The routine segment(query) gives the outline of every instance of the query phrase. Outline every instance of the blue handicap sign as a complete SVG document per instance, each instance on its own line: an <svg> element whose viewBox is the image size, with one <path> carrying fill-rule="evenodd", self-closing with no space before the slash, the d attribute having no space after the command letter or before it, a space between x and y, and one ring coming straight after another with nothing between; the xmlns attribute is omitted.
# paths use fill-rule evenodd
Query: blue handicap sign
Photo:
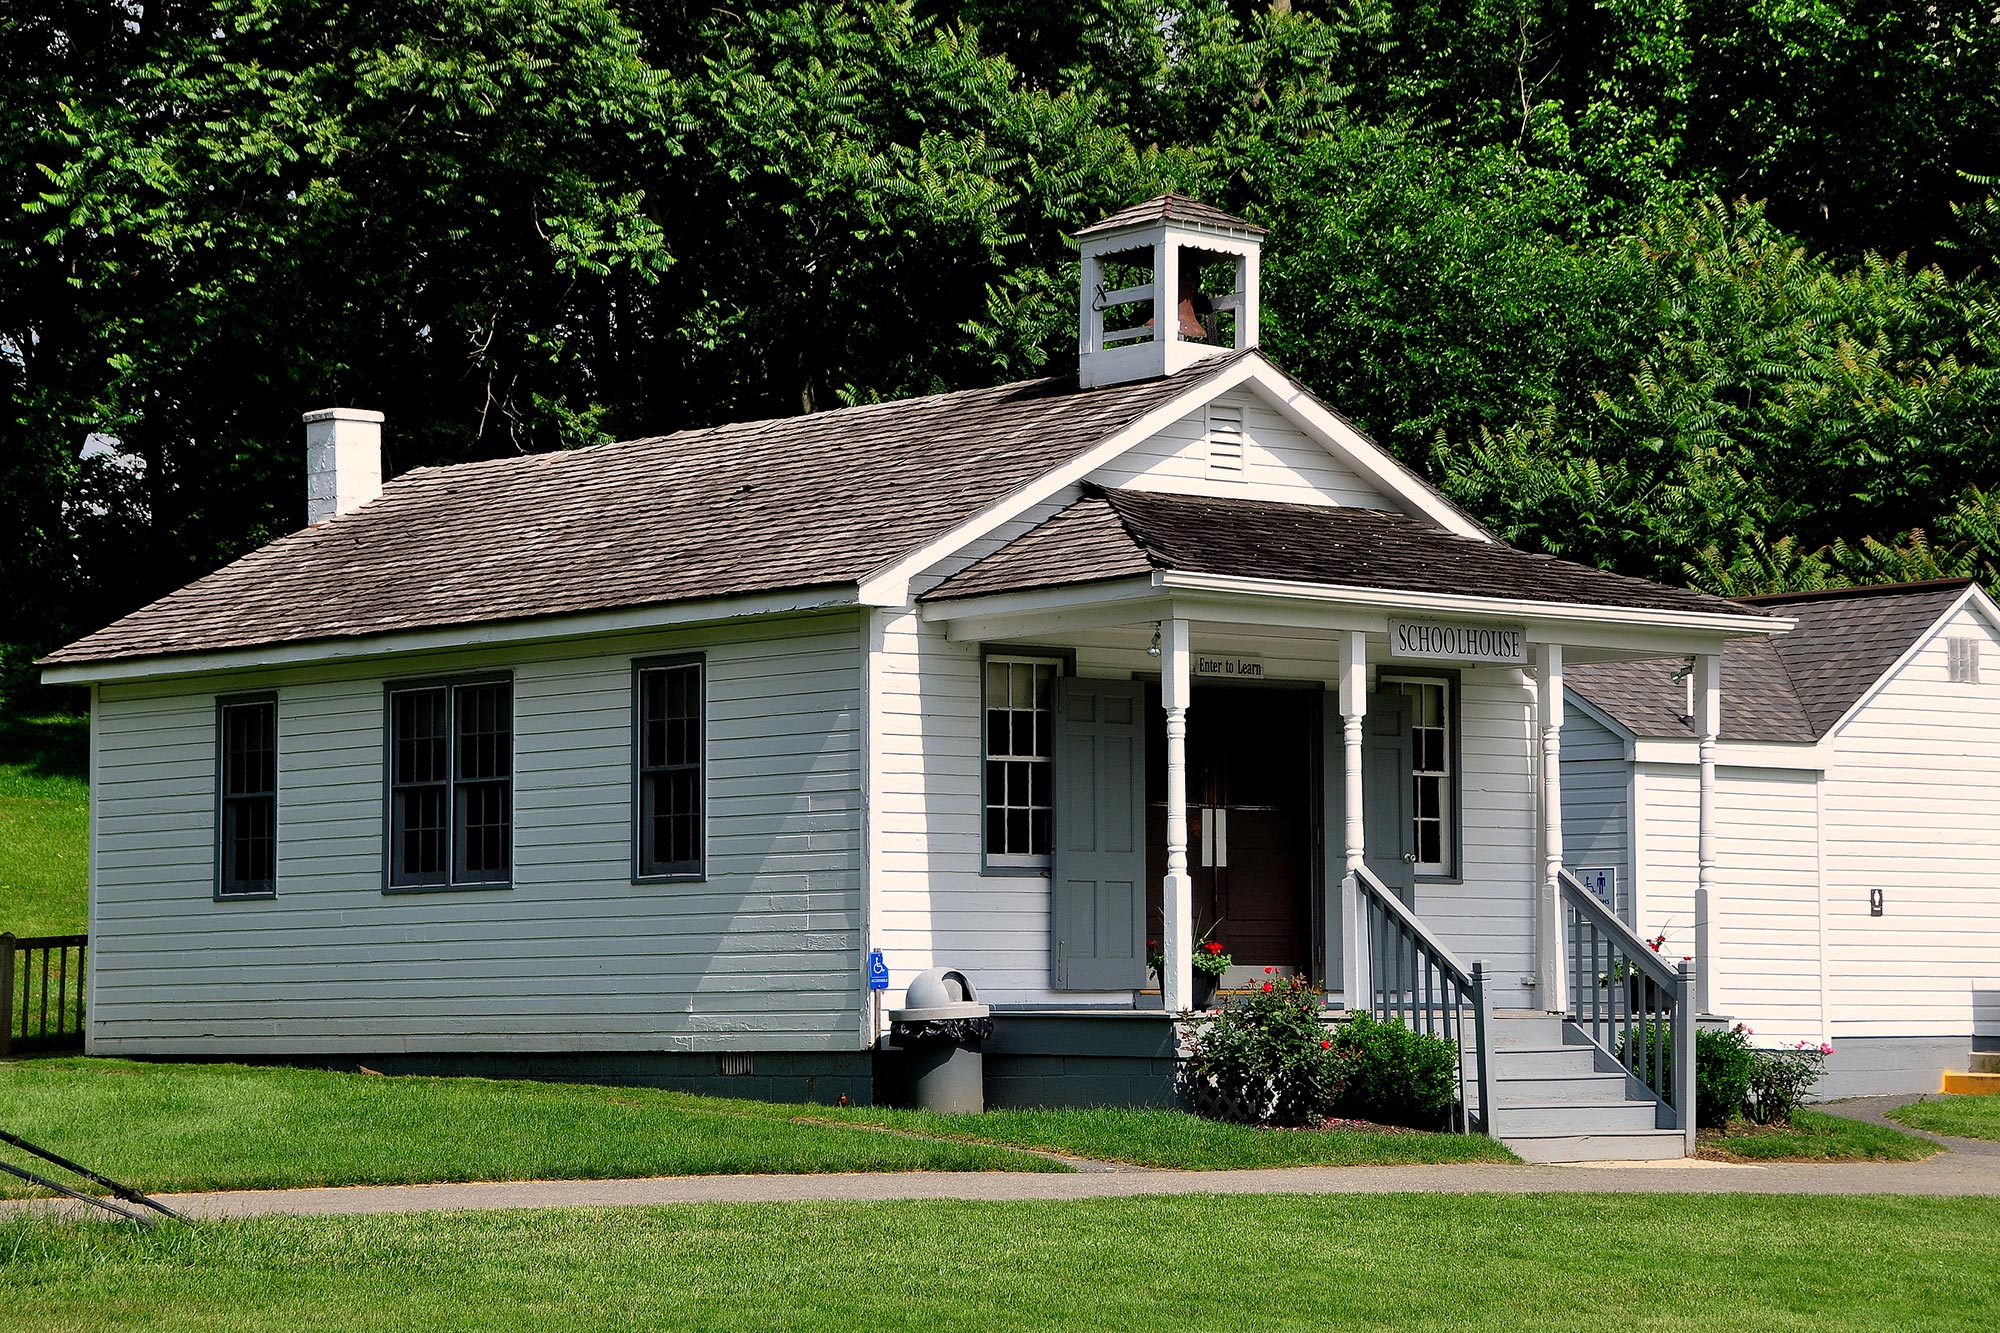
<svg viewBox="0 0 2000 1333"><path fill-rule="evenodd" d="M889 986L889 971L881 951L871 951L869 958L869 989L874 990L886 990Z"/></svg>

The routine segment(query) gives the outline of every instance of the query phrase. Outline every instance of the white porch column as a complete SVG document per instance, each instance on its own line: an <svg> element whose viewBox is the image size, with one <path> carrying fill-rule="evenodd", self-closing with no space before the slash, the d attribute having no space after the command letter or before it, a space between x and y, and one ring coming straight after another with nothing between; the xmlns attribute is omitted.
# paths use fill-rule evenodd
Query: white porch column
<svg viewBox="0 0 2000 1333"><path fill-rule="evenodd" d="M1191 878L1189 874L1186 733L1191 684L1188 622L1175 618L1162 624L1162 702L1165 713L1167 806L1166 821L1167 865L1162 894L1163 918L1162 946L1165 962L1162 984L1164 1009L1174 1015L1190 1009L1193 995L1192 968L1193 930Z"/></svg>
<svg viewBox="0 0 2000 1333"><path fill-rule="evenodd" d="M1364 727L1367 701L1366 676L1366 635L1360 630L1345 631L1342 644L1338 699L1343 725L1343 796L1345 871L1342 881L1343 963L1342 986L1348 1010L1360 1010L1368 1008L1370 953L1366 943L1357 876L1365 861L1365 830L1363 808Z"/></svg>
<svg viewBox="0 0 2000 1333"><path fill-rule="evenodd" d="M1696 1006L1699 1014L1711 1014L1719 967L1716 917L1721 907L1716 894L1716 752L1720 723L1720 654L1706 654L1696 657L1694 679L1694 723L1698 738L1699 780L1698 863L1695 902Z"/></svg>
<svg viewBox="0 0 2000 1333"><path fill-rule="evenodd" d="M1560 735L1564 714L1562 647L1558 642L1540 645L1536 662L1537 708L1540 748L1541 867L1536 897L1538 1002L1544 1010L1559 1012L1567 1009L1567 976L1559 886L1563 857L1560 751Z"/></svg>

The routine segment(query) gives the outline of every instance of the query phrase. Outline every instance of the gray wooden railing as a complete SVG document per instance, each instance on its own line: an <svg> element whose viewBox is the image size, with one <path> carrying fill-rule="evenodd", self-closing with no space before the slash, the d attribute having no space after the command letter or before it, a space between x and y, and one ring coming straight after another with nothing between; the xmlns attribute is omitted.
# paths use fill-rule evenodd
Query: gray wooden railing
<svg viewBox="0 0 2000 1333"><path fill-rule="evenodd" d="M1368 944L1368 965L1361 1006L1379 1020L1398 1019L1405 1027L1452 1041L1459 1050L1460 1092L1456 1128L1463 1132L1486 1127L1493 1100L1487 1036L1489 1013L1485 962L1476 962L1468 969L1377 876L1363 868L1357 877L1363 931Z"/></svg>
<svg viewBox="0 0 2000 1333"><path fill-rule="evenodd" d="M1660 1127L1683 1129L1690 1153L1694 1146L1694 986L1692 965L1670 966L1630 927L1565 870L1559 874L1559 898L1568 952L1568 1021L1629 1070L1661 1104Z"/></svg>
<svg viewBox="0 0 2000 1333"><path fill-rule="evenodd" d="M82 1050L84 1043L84 1002L88 936L78 935L16 938L10 934L0 934L0 1057L27 1051Z"/></svg>

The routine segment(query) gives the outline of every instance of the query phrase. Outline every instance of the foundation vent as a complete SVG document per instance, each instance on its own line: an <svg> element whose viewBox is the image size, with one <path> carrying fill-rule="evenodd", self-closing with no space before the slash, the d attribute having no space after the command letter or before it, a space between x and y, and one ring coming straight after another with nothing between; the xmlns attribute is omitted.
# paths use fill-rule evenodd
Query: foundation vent
<svg viewBox="0 0 2000 1333"><path fill-rule="evenodd" d="M748 1076L755 1074L755 1059L752 1053L721 1053L719 1057L719 1073L724 1076Z"/></svg>

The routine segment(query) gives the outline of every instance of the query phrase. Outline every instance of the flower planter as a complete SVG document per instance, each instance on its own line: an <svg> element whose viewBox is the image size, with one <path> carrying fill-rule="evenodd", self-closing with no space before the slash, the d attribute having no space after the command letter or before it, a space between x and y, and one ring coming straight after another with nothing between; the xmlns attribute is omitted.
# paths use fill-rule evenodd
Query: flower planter
<svg viewBox="0 0 2000 1333"><path fill-rule="evenodd" d="M1196 970L1193 975L1192 1009L1205 1011L1211 1007L1218 984L1219 978L1206 972Z"/></svg>

